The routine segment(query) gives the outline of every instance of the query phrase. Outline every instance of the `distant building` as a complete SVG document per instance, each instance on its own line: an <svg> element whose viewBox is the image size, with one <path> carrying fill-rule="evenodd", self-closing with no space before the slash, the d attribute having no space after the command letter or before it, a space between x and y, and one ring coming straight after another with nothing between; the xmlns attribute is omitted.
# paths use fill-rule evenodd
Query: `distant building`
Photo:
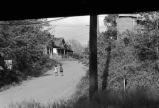
<svg viewBox="0 0 159 108"><path fill-rule="evenodd" d="M67 57L73 53L73 52L70 45L67 45L64 39L65 38L53 38L49 43L47 47L47 54L51 57L49 58L57 57L61 57L59 58L66 57Z"/></svg>
<svg viewBox="0 0 159 108"><path fill-rule="evenodd" d="M134 27L138 24L136 22L137 18L137 14L119 14L118 18L117 19L117 28L119 33L125 32L126 30L133 31L134 31Z"/></svg>
<svg viewBox="0 0 159 108"><path fill-rule="evenodd" d="M137 20L139 19L139 15L137 14L119 14L119 15L116 21L117 21L117 29L119 34L123 34L121 33L128 31L126 30L133 32L135 32L139 29L141 29L141 26L138 25ZM120 38L122 38L121 36Z"/></svg>

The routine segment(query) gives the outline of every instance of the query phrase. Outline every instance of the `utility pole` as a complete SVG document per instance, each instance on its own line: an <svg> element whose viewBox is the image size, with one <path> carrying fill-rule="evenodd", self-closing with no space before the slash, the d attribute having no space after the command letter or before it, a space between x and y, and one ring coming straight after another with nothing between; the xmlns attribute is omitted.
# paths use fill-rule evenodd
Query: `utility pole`
<svg viewBox="0 0 159 108"><path fill-rule="evenodd" d="M90 51L89 54L90 52L89 59L89 97L91 101L94 94L98 89L98 84L97 77L98 79L97 74L97 15L90 15L90 26L89 41L89 47Z"/></svg>

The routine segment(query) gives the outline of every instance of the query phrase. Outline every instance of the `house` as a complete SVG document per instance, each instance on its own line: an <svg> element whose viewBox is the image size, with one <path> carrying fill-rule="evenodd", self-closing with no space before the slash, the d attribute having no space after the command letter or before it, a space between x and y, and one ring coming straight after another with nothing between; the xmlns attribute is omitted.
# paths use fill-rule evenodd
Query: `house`
<svg viewBox="0 0 159 108"><path fill-rule="evenodd" d="M136 22L138 21L140 17L139 14L119 14L119 15L116 21L117 23L117 29L119 34L122 34L123 33L127 31L136 32L140 29L142 29L142 27ZM123 38L125 37L121 37L121 35L120 36L120 38Z"/></svg>
<svg viewBox="0 0 159 108"><path fill-rule="evenodd" d="M119 14L118 18L117 19L117 29L119 33L125 32L126 30L133 31L134 31L134 27L135 27L137 23L136 22L137 18L137 14Z"/></svg>
<svg viewBox="0 0 159 108"><path fill-rule="evenodd" d="M50 41L47 47L47 53L50 57L51 58L56 57L60 57L60 58L64 57L68 57L69 55L73 54L73 52L70 45L67 45L64 39L65 38L55 38L55 37L51 40Z"/></svg>

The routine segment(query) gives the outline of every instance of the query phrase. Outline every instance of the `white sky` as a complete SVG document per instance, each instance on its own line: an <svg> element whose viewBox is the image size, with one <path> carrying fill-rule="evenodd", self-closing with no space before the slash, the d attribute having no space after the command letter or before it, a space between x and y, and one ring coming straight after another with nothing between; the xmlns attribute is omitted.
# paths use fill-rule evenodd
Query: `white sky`
<svg viewBox="0 0 159 108"><path fill-rule="evenodd" d="M78 16L74 17L68 17L64 19L56 21L51 22L50 24L54 26L55 26L55 32L53 28L53 32L52 32L55 36L56 37L64 37L65 40L73 39L78 40L81 44L86 45L88 43L89 37L89 26L85 26L88 25L89 25L89 16ZM104 27L103 20L105 15L99 15L99 29L100 31L104 31L105 29L105 25ZM48 22L50 20L57 19L59 18L48 18Z"/></svg>
<svg viewBox="0 0 159 108"><path fill-rule="evenodd" d="M65 19L60 20L55 22L51 22L51 24L56 25L80 25L78 26L83 25L88 25L89 23L89 16L78 16L74 17L68 17ZM106 15L99 15L99 24L100 26L104 26L103 21L103 20L105 16ZM60 18L48 18L48 20L58 19Z"/></svg>

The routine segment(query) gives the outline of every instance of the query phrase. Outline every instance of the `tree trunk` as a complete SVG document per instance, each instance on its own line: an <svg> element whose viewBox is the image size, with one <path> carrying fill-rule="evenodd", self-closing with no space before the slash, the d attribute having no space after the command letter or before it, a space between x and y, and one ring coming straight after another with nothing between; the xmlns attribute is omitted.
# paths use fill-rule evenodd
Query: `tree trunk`
<svg viewBox="0 0 159 108"><path fill-rule="evenodd" d="M90 15L90 29L89 44L90 51L89 62L90 62L89 65L89 96L90 100L91 100L94 94L98 89L97 73L97 15Z"/></svg>
<svg viewBox="0 0 159 108"><path fill-rule="evenodd" d="M109 45L107 49L106 48L107 52L107 58L104 71L103 76L102 86L102 90L105 90L107 87L107 83L109 70L110 59L111 55L110 57L111 53L111 43L109 43Z"/></svg>

